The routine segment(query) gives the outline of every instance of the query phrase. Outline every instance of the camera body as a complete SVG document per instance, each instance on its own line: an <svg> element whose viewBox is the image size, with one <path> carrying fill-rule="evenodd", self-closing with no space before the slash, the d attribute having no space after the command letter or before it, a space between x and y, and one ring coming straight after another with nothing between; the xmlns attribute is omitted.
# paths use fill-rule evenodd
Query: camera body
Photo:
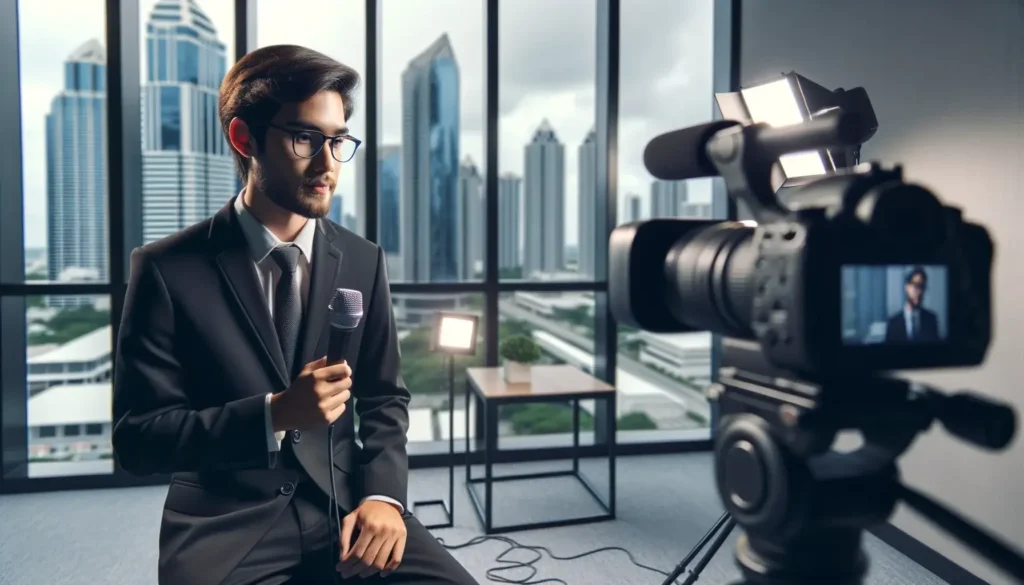
<svg viewBox="0 0 1024 585"><path fill-rule="evenodd" d="M876 164L858 165L781 191L766 193L768 168L783 146L768 151L747 146L745 156L735 144L746 129L728 129L721 133L729 148L708 142L709 161L716 164L731 196L748 207L758 222L658 219L622 225L611 233L609 294L613 313L620 322L654 332L710 331L733 337L757 340L765 359L773 366L806 377L820 379L892 370L980 365L990 343L992 242L983 227L965 221L958 209L943 205L928 189L904 181L901 168L885 169Z"/></svg>

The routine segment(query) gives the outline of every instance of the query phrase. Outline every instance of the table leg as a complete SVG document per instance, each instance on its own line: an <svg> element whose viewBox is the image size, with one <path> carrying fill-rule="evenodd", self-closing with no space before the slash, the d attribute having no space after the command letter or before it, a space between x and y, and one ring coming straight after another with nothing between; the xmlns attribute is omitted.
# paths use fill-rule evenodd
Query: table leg
<svg viewBox="0 0 1024 585"><path fill-rule="evenodd" d="M486 438L485 459L485 534L490 532L493 526L493 460L497 452L498 444L498 403L493 401L485 401L485 408L486 412L485 419Z"/></svg>
<svg viewBox="0 0 1024 585"><path fill-rule="evenodd" d="M616 509L616 441L617 417L616 413L617 402L614 392L610 396L604 399L606 411L608 460L609 464L608 472L609 476L609 504L608 509L611 517L615 519Z"/></svg>
<svg viewBox="0 0 1024 585"><path fill-rule="evenodd" d="M572 401L573 415L573 451L573 472L578 474L579 470L580 426L580 401L576 399Z"/></svg>

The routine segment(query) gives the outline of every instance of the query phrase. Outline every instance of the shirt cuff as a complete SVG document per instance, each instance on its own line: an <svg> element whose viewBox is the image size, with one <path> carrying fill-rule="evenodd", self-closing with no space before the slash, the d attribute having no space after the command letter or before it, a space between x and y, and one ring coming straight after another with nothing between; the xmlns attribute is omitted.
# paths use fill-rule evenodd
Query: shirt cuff
<svg viewBox="0 0 1024 585"><path fill-rule="evenodd" d="M267 446L268 452L276 452L280 451L281 445L285 435L284 430L276 433L273 430L271 411L271 393L267 393L265 400L265 427Z"/></svg>
<svg viewBox="0 0 1024 585"><path fill-rule="evenodd" d="M361 503L370 500L386 502L395 506L401 514L405 514L404 507L401 503L393 499L386 496L378 495L372 495L364 498Z"/></svg>

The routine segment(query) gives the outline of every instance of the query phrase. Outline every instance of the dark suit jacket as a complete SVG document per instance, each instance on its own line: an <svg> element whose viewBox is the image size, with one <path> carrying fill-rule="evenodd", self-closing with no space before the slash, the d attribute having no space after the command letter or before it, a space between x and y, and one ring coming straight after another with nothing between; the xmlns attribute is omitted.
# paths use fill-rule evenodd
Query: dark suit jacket
<svg viewBox="0 0 1024 585"><path fill-rule="evenodd" d="M938 319L935 313L923 307L919 307L919 322L920 330L917 337L916 342L930 342L939 340ZM885 340L888 342L908 342L905 316L902 310L889 318L887 322L886 335Z"/></svg>
<svg viewBox="0 0 1024 585"><path fill-rule="evenodd" d="M164 239L134 250L117 348L113 390L114 415L113 448L120 466L135 474L173 473L160 528L160 583L217 584L257 542L288 503L300 472L282 465L282 455L268 452L265 428L265 394L283 391L289 384L280 346L232 200L211 218ZM384 495L407 506L407 438L409 393L400 376L400 353L383 253L379 247L325 219L317 221L306 322L300 349L303 364L325 355L328 338L327 308L334 290L340 286L363 292L365 317L352 338L359 355L352 358L354 403L362 449L356 443L352 404L335 424L334 449L338 500L342 508L350 511L366 494ZM289 435L296 459L319 487L328 493L330 485L326 427Z"/></svg>

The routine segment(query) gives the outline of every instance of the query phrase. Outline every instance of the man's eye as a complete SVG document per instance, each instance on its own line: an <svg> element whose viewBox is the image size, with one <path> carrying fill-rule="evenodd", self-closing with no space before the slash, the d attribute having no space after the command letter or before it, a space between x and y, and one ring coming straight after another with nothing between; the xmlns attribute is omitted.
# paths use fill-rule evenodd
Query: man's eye
<svg viewBox="0 0 1024 585"><path fill-rule="evenodd" d="M312 134L305 132L300 132L295 135L296 140L303 142L308 142L312 141Z"/></svg>

